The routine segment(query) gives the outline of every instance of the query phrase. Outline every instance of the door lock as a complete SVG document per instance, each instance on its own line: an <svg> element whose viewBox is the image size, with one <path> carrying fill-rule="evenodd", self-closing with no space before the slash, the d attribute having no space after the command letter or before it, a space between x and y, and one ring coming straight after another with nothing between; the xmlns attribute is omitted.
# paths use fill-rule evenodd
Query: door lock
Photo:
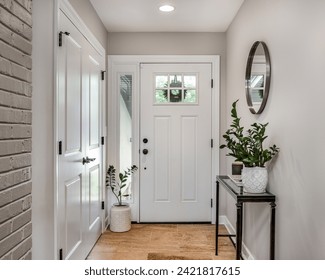
<svg viewBox="0 0 325 280"><path fill-rule="evenodd" d="M148 154L148 149L143 149L143 153L144 155Z"/></svg>

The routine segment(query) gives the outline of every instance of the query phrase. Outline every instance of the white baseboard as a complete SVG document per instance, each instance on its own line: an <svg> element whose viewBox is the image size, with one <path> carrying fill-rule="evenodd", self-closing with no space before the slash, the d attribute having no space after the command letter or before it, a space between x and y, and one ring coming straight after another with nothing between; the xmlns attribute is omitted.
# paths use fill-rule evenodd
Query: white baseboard
<svg viewBox="0 0 325 280"><path fill-rule="evenodd" d="M236 230L235 229L228 219L227 216L219 216L219 224L221 224L225 226L227 230L230 234L236 234ZM243 259L248 260L255 260L254 256L252 254L248 248L243 241L242 248L242 255Z"/></svg>

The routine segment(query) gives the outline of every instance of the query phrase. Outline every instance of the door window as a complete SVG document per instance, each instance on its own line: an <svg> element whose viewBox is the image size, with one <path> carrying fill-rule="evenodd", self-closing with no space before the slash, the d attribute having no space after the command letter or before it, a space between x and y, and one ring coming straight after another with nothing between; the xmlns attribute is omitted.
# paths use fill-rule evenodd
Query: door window
<svg viewBox="0 0 325 280"><path fill-rule="evenodd" d="M177 104L198 104L197 76L197 74L169 73L160 74L155 74L155 88L154 92L155 96L155 105L161 105L168 104L166 105Z"/></svg>

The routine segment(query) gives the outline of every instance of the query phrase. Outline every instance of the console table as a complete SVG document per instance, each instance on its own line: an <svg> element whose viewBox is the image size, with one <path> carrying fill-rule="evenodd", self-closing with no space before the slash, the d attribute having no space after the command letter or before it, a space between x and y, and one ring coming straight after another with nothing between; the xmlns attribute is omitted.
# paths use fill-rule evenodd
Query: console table
<svg viewBox="0 0 325 280"><path fill-rule="evenodd" d="M216 198L217 202L216 207L216 241L215 254L218 255L218 237L221 236L236 237L236 243L234 244L236 249L236 258L237 260L241 259L242 243L243 212L243 204L247 202L252 203L261 203L266 202L270 203L271 210L270 229L270 259L274 261L275 243L275 215L276 203L275 205L276 196L268 192L259 194L249 193L244 192L242 186L239 186L227 176L217 176L216 181ZM219 187L221 186L235 199L236 203L237 210L236 229L236 235L227 234L219 235L219 230L218 226L219 222Z"/></svg>

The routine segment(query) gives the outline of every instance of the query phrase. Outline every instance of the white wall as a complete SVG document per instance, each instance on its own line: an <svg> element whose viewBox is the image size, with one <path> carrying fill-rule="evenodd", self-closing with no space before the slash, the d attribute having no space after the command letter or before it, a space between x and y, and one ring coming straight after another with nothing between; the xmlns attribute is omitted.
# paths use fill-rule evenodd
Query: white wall
<svg viewBox="0 0 325 280"><path fill-rule="evenodd" d="M233 101L240 98L238 110L244 124L249 125L255 121L270 123L267 132L270 142L277 144L281 150L279 156L270 171L269 190L277 195L276 232L276 259L325 259L325 221L324 217L325 209L325 190L323 181L325 149L325 112L324 108L325 100L324 88L325 42L324 32L325 28L325 0L246 0L227 32L227 123L230 123L230 108ZM270 52L272 68L271 85L269 99L264 112L259 116L251 115L246 105L244 87L244 76L247 57L251 46L257 39L266 42ZM246 224L244 241L256 259L268 259L269 217L269 205L250 206L245 211ZM229 200L227 205L229 218L234 222L233 202ZM231 158L227 158L227 165L230 172Z"/></svg>

